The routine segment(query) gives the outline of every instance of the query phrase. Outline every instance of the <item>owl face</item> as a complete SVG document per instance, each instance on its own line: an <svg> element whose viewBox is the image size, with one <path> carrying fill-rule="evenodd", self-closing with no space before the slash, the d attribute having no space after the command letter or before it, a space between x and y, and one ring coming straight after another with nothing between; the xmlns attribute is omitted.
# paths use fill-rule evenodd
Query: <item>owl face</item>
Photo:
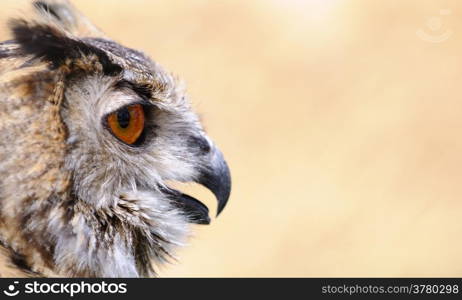
<svg viewBox="0 0 462 300"><path fill-rule="evenodd" d="M229 172L221 154L204 132L195 113L191 109L184 91L174 78L150 60L133 50L125 48L109 41L87 39L86 42L104 49L121 65L130 67L129 71L124 71L114 76L108 76L103 73L95 75L79 74L69 80L68 87L64 94L62 116L68 130L68 143L71 150L65 164L73 174L74 182L79 183L79 197L88 201L97 207L114 204L118 197L114 198L114 191L119 191L120 195L130 190L138 190L155 193L159 197L168 198L185 210L191 221L208 224L209 220L207 208L196 200L168 187L165 181L199 182L209 187L219 198L219 211L223 208L229 193ZM129 60L117 54L128 53ZM109 52L117 47L118 51ZM100 162L107 162L104 166Z"/></svg>
<svg viewBox="0 0 462 300"><path fill-rule="evenodd" d="M191 109L184 89L177 79L141 52L123 46L105 37L80 36L82 25L87 33L95 29L66 2L39 2L34 5L42 17L36 20L13 20L10 24L14 39L0 46L0 55L7 52L3 77L10 81L0 89L9 106L18 104L15 112L25 130L21 131L13 119L0 126L10 130L1 140L8 141L9 136L16 135L17 139L6 151L0 170L5 175L1 185L2 223L15 224L16 231L10 226L0 225L1 238L13 254L22 256L22 266L28 266L26 271L42 275L55 274L63 276L147 276L155 274L152 263L161 263L172 257L175 247L182 245L189 232L189 223L208 224L210 220L207 207L196 199L168 186L169 181L194 182L202 184L214 193L218 201L218 214L224 208L229 197L231 186L229 169L221 153L204 131L196 115ZM15 163L14 154L35 162L25 162L12 174L6 172ZM0 147L7 148L5 142Z"/></svg>

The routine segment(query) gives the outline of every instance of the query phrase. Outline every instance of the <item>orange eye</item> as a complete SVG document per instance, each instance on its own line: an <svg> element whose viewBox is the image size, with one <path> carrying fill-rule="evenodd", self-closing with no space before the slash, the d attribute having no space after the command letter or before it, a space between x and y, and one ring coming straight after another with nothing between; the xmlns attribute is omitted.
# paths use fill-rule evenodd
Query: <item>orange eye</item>
<svg viewBox="0 0 462 300"><path fill-rule="evenodd" d="M114 135L119 139L127 144L132 145L138 140L142 133L144 128L145 120L144 110L142 104L136 104L134 105L126 106L111 114L107 118L107 122L109 127Z"/></svg>

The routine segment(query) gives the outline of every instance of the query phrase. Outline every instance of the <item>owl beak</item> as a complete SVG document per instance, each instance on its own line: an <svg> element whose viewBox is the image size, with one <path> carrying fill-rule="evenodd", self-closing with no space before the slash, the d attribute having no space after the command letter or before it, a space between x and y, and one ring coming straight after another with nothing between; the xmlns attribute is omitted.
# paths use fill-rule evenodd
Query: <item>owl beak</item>
<svg viewBox="0 0 462 300"><path fill-rule="evenodd" d="M173 189L169 189L161 188L165 194L169 195L171 200L172 200L174 205L181 209L187 215L190 222L197 224L206 225L210 224L209 210L206 206L196 199L188 195Z"/></svg>
<svg viewBox="0 0 462 300"><path fill-rule="evenodd" d="M229 199L231 188L231 178L229 168L221 152L217 148L213 148L210 154L210 158L209 163L202 167L200 174L195 182L204 186L210 190L215 196L218 203L217 216L223 211ZM207 207L195 198L176 190L168 188L161 188L164 193L168 195L174 204L185 212L191 223L202 224L209 224L210 222L209 211Z"/></svg>
<svg viewBox="0 0 462 300"><path fill-rule="evenodd" d="M221 152L217 147L212 150L211 156L210 165L204 168L197 182L201 184L210 190L215 196L218 202L217 216L222 212L226 205L228 201L230 195L231 189L231 177L229 168Z"/></svg>

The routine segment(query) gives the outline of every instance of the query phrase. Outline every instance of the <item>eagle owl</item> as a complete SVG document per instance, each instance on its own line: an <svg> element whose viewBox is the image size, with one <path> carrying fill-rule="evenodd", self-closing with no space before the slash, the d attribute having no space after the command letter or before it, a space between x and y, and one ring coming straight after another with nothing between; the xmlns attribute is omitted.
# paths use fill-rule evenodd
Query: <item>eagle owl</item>
<svg viewBox="0 0 462 300"><path fill-rule="evenodd" d="M33 2L34 17L11 19L8 24L12 37L0 45L0 276L123 277L155 276L156 265L170 260L176 247L181 246L189 235L191 223L206 224L210 222L207 207L194 198L168 186L166 181L197 182L212 190L218 201L218 214L224 208L230 194L231 184L229 169L221 153L204 131L196 114L192 111L184 90L177 79L140 51L125 47L108 38L66 1L51 0Z"/></svg>

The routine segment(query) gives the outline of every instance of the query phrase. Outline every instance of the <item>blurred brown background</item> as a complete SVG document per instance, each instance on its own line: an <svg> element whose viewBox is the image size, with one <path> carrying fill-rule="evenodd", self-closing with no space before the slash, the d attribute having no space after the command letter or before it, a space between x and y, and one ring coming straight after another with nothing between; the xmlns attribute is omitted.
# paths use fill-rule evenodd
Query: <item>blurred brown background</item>
<svg viewBox="0 0 462 300"><path fill-rule="evenodd" d="M109 35L125 45L142 50L187 81L193 103L211 136L223 150L232 169L234 185L229 205L220 217L207 227L197 227L189 246L179 253L179 263L162 269L162 276L462 276L462 100L462 5L461 1L427 0L388 1L352 0L207 0L110 1L74 0L75 5ZM0 14L3 21L20 6L18 1L2 0ZM207 199L207 204L215 211L213 197L203 189L191 187L196 196ZM0 32L7 38L4 26Z"/></svg>

